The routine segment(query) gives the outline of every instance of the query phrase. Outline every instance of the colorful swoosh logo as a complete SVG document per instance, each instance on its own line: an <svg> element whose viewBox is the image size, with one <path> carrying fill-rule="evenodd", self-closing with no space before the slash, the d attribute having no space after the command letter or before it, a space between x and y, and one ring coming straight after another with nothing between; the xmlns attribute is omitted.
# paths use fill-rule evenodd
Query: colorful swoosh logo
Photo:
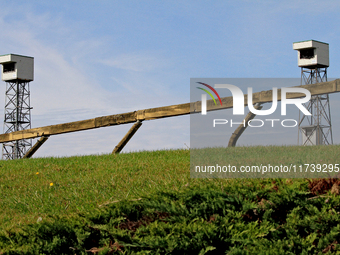
<svg viewBox="0 0 340 255"><path fill-rule="evenodd" d="M221 99L219 95L215 89L209 85L201 82L196 82L207 87L212 91L213 91L218 98L221 105L222 105L222 103ZM206 89L199 87L197 87L197 88L202 90L206 92L213 100L215 104L216 105L217 105L216 101L211 92Z"/></svg>

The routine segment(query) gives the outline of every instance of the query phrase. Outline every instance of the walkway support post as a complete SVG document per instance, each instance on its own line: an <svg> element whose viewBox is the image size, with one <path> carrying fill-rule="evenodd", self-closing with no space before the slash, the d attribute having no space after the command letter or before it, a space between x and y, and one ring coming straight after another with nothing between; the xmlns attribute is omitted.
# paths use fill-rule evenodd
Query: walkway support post
<svg viewBox="0 0 340 255"><path fill-rule="evenodd" d="M45 143L49 137L50 136L42 136L35 144L23 157L24 158L31 158L36 151L44 144L42 143Z"/></svg>
<svg viewBox="0 0 340 255"><path fill-rule="evenodd" d="M130 129L127 133L114 149L112 152L112 154L118 154L122 150L132 137L135 134L142 124L142 122L138 120Z"/></svg>
<svg viewBox="0 0 340 255"><path fill-rule="evenodd" d="M230 138L228 145L228 147L235 147L236 145L236 143L239 138L248 126L249 121L253 119L256 115L255 113L249 112L245 118L244 121L244 125L242 124L240 124L238 128L235 130ZM261 110L263 106L260 106L262 105L258 103L256 104L255 104L254 108L258 110Z"/></svg>

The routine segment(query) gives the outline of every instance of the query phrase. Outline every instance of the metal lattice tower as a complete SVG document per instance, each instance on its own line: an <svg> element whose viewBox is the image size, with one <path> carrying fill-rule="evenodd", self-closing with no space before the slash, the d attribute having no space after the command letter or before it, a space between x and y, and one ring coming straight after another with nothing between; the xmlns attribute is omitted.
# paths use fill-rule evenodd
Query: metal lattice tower
<svg viewBox="0 0 340 255"><path fill-rule="evenodd" d="M303 115L300 111L299 115L298 132L298 144L305 145L328 145L333 143L333 142L329 96L327 93L322 95L312 96L310 101L304 104L305 108L312 114L311 116ZM301 85L314 84L327 81L327 69L329 65L329 55L328 44L312 40L308 41L298 42L293 44L293 48L299 50L298 59L299 66L301 67Z"/></svg>
<svg viewBox="0 0 340 255"><path fill-rule="evenodd" d="M30 93L29 82L18 80L14 80L6 83L6 96L3 133L9 133L22 130L29 129L31 128L31 116L30 97ZM4 159L17 159L22 158L31 147L32 145L32 139L23 139L16 141L8 142L3 144L2 157Z"/></svg>
<svg viewBox="0 0 340 255"><path fill-rule="evenodd" d="M31 111L32 107L30 105L30 83L33 79L33 58L19 55L10 54L8 55L0 56L0 62L2 65L2 80L6 81L5 105L4 120L3 133L9 133L32 128L31 127ZM20 140L3 143L2 154L2 159L18 159L23 157L32 146L32 139L22 139Z"/></svg>

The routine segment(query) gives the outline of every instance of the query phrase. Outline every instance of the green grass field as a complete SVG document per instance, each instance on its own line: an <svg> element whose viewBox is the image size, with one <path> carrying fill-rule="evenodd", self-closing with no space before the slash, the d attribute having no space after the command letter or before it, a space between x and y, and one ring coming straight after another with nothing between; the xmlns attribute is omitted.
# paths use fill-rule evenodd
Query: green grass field
<svg viewBox="0 0 340 255"><path fill-rule="evenodd" d="M44 218L48 215L66 215L91 211L103 204L119 200L138 198L157 192L165 190L181 190L189 181L189 150L174 150L172 151L140 152L114 155L107 155L59 158L41 158L24 160L2 161L0 167L0 200L1 206L0 219L1 227L14 227L22 224L35 222L40 217Z"/></svg>
<svg viewBox="0 0 340 255"><path fill-rule="evenodd" d="M0 162L0 254L95 254L111 254L115 252L122 254L256 254L261 249L270 252L262 254L279 254L284 250L293 255L302 251L306 254L328 253L339 250L337 244L340 240L340 200L338 194L330 192L334 181L324 189L318 189L322 195L311 192L311 187L307 179L190 179L190 150L169 150L163 151L125 153L117 155L104 155L62 158L46 158L6 161ZM242 147L230 148L230 163L236 165L254 162L279 162L283 164L314 162L340 163L340 146L295 147Z"/></svg>

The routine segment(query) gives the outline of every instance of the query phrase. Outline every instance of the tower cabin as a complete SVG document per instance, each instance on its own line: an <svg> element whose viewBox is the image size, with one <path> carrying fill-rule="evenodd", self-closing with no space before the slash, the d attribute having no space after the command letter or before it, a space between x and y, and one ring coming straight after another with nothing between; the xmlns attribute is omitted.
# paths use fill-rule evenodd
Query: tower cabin
<svg viewBox="0 0 340 255"><path fill-rule="evenodd" d="M318 68L329 67L329 44L327 43L322 42L314 40L310 40L306 41L302 41L293 43L293 49L298 51L298 66L301 67L312 69Z"/></svg>
<svg viewBox="0 0 340 255"><path fill-rule="evenodd" d="M2 65L1 76L2 80L4 81L19 80L28 82L33 81L34 77L33 72L34 74L34 58L32 57L24 56L13 54L6 54L8 55L4 55L0 56L0 64Z"/></svg>

